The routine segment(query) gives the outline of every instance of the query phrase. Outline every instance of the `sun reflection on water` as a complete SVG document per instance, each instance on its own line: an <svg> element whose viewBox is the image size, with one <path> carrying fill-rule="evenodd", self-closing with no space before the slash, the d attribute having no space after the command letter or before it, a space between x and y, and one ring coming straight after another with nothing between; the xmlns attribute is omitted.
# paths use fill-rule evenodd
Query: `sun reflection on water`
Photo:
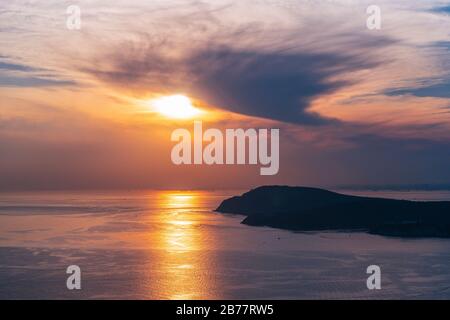
<svg viewBox="0 0 450 320"><path fill-rule="evenodd" d="M163 299L201 299L214 298L218 288L214 280L210 275L214 273L214 256L206 246L211 247L214 236L206 232L207 228L202 228L202 223L205 223L205 213L198 211L201 192L164 192L159 199L158 207L163 208L158 214L157 220L162 226L159 232L152 237L157 243L159 250L160 277L158 281L161 291L165 293Z"/></svg>

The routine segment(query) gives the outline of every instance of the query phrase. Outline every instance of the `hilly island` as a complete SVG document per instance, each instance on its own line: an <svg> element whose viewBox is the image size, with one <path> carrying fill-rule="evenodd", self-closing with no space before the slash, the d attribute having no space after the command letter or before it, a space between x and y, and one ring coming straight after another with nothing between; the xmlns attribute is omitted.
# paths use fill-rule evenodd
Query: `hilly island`
<svg viewBox="0 0 450 320"><path fill-rule="evenodd" d="M355 196L342 194L318 188L282 186L261 186L246 193L224 200L215 211L222 213L237 214L246 216L242 223L253 226L265 226L295 231L361 231L379 235L399 237L437 237L450 238L450 201L414 201Z"/></svg>

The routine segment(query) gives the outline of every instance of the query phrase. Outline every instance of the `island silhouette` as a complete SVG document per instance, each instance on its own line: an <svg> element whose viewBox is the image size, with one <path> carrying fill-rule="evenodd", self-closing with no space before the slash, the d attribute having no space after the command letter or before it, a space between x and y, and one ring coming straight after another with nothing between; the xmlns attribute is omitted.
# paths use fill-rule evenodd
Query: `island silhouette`
<svg viewBox="0 0 450 320"><path fill-rule="evenodd" d="M240 195L224 200L215 211L220 213L237 214L247 216L241 223L253 226L265 226L295 231L361 231L379 235L399 237L450 237L450 201L413 201L346 195L318 188L281 186L262 186Z"/></svg>

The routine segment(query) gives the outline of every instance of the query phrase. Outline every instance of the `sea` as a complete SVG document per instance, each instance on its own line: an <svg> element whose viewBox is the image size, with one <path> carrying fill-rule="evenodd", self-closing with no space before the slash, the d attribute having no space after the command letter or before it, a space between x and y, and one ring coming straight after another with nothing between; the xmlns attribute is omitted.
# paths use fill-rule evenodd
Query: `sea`
<svg viewBox="0 0 450 320"><path fill-rule="evenodd" d="M214 209L226 198L243 193L243 190L210 191L151 190L147 191L111 191L0 193L0 299L171 299L175 300L228 299L450 299L450 239L429 238L425 239L406 239L371 235L360 232L331 232L300 233L266 227L254 227L241 224L244 216L215 213ZM450 191L352 191L338 190L342 193L401 199L436 201L450 199ZM68 268L75 265L80 268L81 290L69 290L67 286ZM368 268L374 265L380 268L380 289L368 289L367 282L369 277Z"/></svg>

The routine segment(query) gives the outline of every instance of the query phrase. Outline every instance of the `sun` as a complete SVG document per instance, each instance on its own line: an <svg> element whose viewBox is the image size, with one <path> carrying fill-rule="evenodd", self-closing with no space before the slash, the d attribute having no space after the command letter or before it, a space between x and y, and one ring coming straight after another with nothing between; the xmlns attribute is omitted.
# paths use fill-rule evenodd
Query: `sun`
<svg viewBox="0 0 450 320"><path fill-rule="evenodd" d="M155 111L167 117L181 119L191 118L201 113L201 110L193 106L191 99L186 96L181 94L166 96L154 99L150 101L150 105L154 108Z"/></svg>

